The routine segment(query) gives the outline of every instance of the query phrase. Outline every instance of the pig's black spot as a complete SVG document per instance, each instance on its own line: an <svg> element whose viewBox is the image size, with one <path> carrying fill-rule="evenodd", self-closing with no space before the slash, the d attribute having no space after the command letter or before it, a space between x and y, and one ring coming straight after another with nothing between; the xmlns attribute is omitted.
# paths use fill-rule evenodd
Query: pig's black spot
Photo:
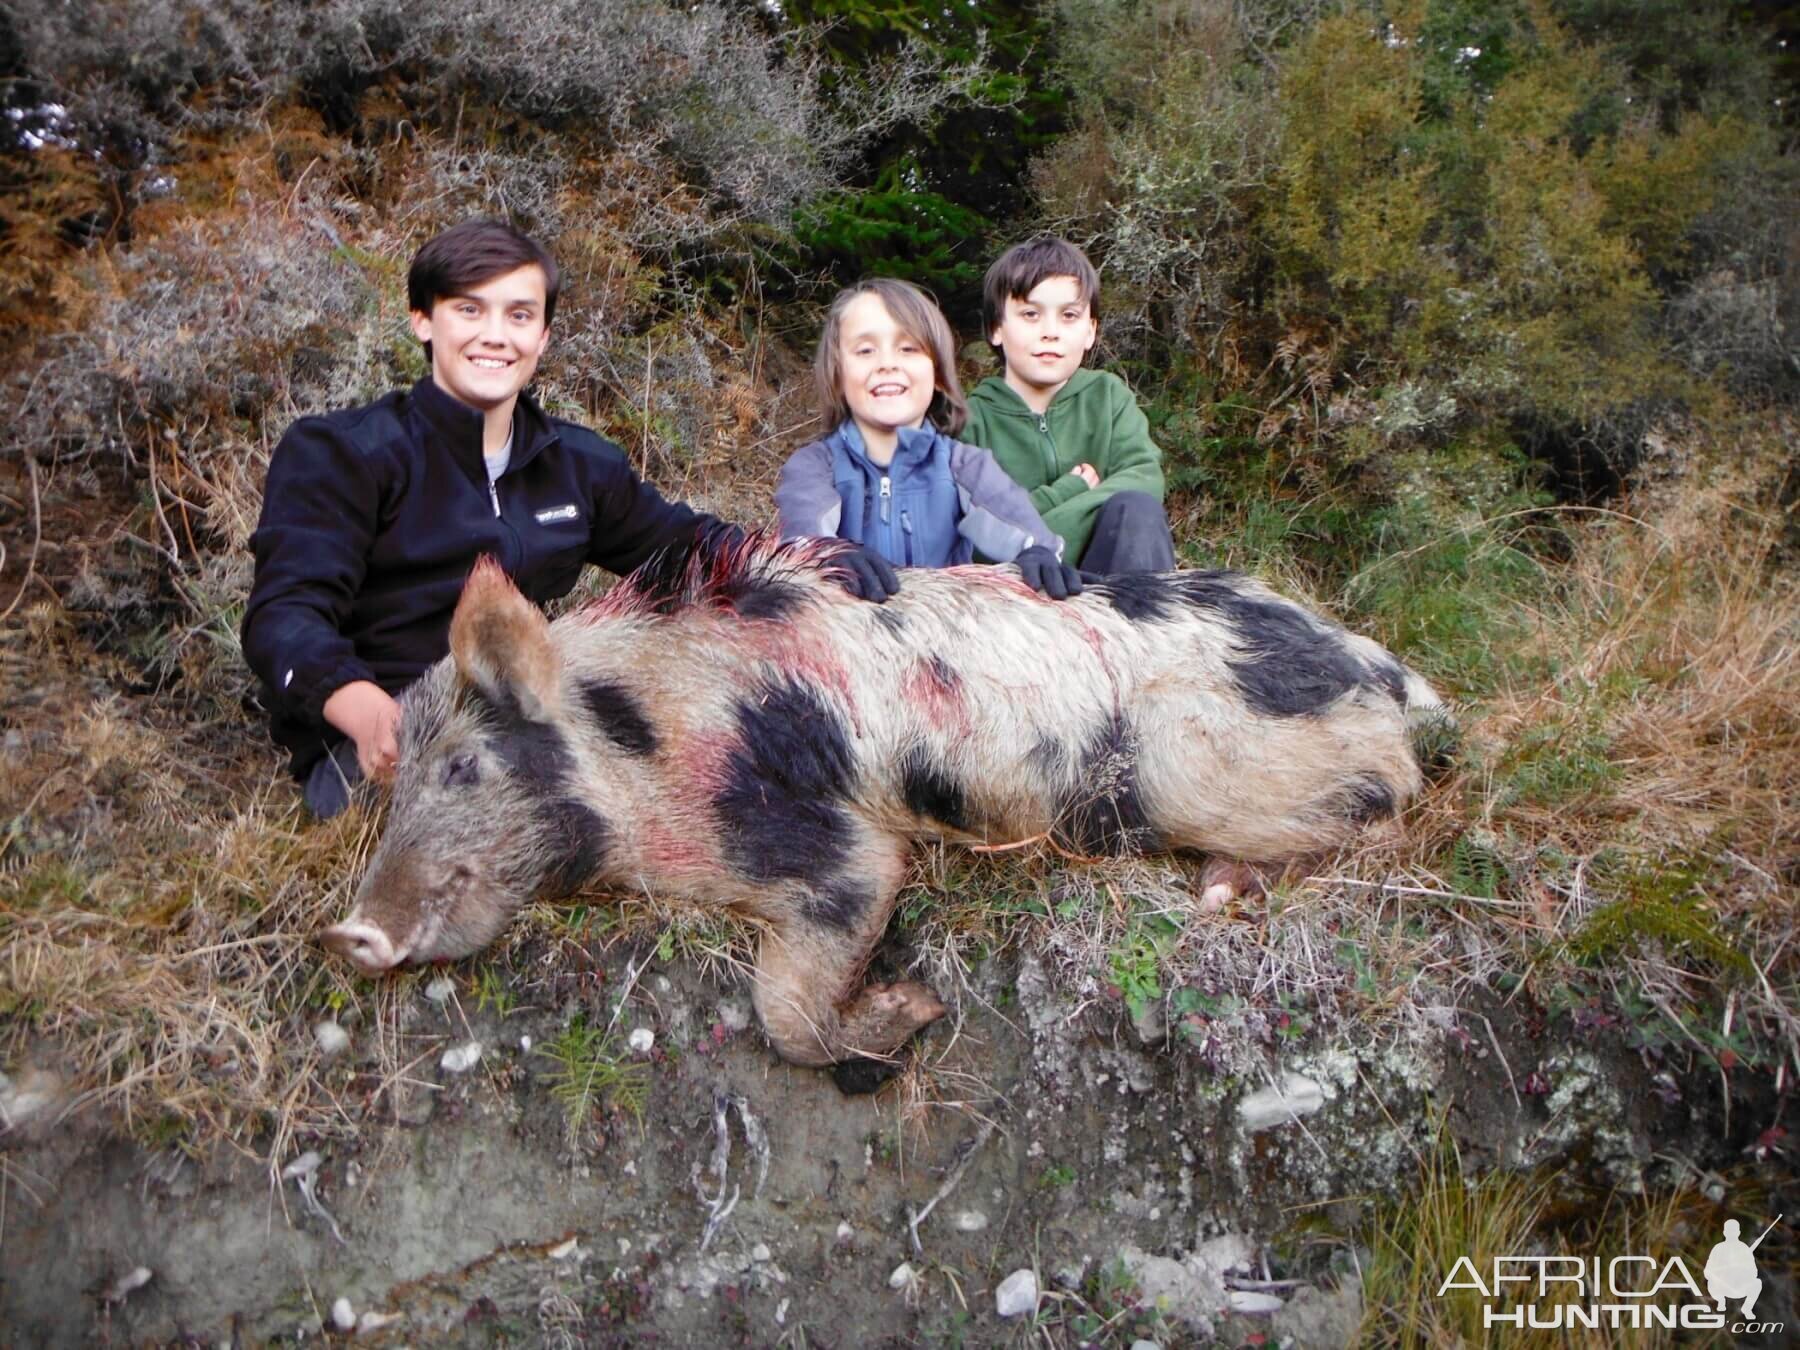
<svg viewBox="0 0 1800 1350"><path fill-rule="evenodd" d="M900 763L903 802L907 809L916 815L933 820L956 830L967 831L971 828L966 799L962 788L922 745L914 745L903 754Z"/></svg>
<svg viewBox="0 0 1800 1350"><path fill-rule="evenodd" d="M1387 693L1398 707L1404 711L1408 703L1405 674L1399 664L1391 659L1379 659L1369 663L1369 677L1372 684Z"/></svg>
<svg viewBox="0 0 1800 1350"><path fill-rule="evenodd" d="M540 801L537 806L540 827L548 830L562 852L544 883L543 893L552 897L573 892L601 871L610 842L610 830L605 819L586 804L571 797Z"/></svg>
<svg viewBox="0 0 1800 1350"><path fill-rule="evenodd" d="M896 1062L859 1056L835 1063L831 1069L833 1081L843 1095L866 1095L874 1092L899 1072L901 1066Z"/></svg>
<svg viewBox="0 0 1800 1350"><path fill-rule="evenodd" d="M960 689L961 677L942 655L933 652L929 659L929 666L936 681L944 690L953 691Z"/></svg>
<svg viewBox="0 0 1800 1350"><path fill-rule="evenodd" d="M532 802L535 828L552 841L559 855L539 889L545 895L566 894L599 872L610 843L610 829L605 819L574 795L574 757L559 727L527 718L510 696L489 697L477 691L472 696L487 730L487 747L503 762L510 777Z"/></svg>
<svg viewBox="0 0 1800 1350"><path fill-rule="evenodd" d="M853 932L872 900L868 888L855 882L840 878L825 885L801 904L802 915L808 920L846 932Z"/></svg>
<svg viewBox="0 0 1800 1350"><path fill-rule="evenodd" d="M500 759L513 779L536 795L559 794L574 772L574 758L560 727L525 717L515 700L507 693L495 698L474 690L472 700L483 716L488 732L487 747Z"/></svg>
<svg viewBox="0 0 1800 1350"><path fill-rule="evenodd" d="M1125 855L1156 847L1156 833L1150 822L1141 793L1137 769L1138 733L1116 714L1082 747L1074 786L1065 797L1053 833L1076 851L1091 855Z"/></svg>
<svg viewBox="0 0 1800 1350"><path fill-rule="evenodd" d="M1176 611L1176 597L1169 580L1161 575L1148 573L1112 575L1090 584L1088 590L1105 598L1122 617L1135 622L1152 622L1170 618Z"/></svg>
<svg viewBox="0 0 1800 1350"><path fill-rule="evenodd" d="M1321 806L1322 813L1332 818L1347 820L1356 824L1365 824L1393 816L1398 808L1394 792L1388 781L1372 773L1363 773L1350 778L1331 794Z"/></svg>
<svg viewBox="0 0 1800 1350"><path fill-rule="evenodd" d="M1031 767L1051 782L1059 780L1065 772L1068 761L1067 751L1061 743L1046 737L1038 740L1027 754L1026 758Z"/></svg>
<svg viewBox="0 0 1800 1350"><path fill-rule="evenodd" d="M852 826L842 804L854 782L853 758L843 723L813 690L786 681L768 685L738 702L737 720L740 743L727 759L725 785L714 798L727 860L744 875L757 882L796 878L820 885L839 870Z"/></svg>
<svg viewBox="0 0 1800 1350"><path fill-rule="evenodd" d="M1334 632L1295 605L1282 600L1243 594L1238 574L1227 572L1184 573L1173 583L1188 604L1217 613L1234 627L1243 653L1228 663L1236 685L1253 711L1266 716L1293 717L1319 713L1363 680L1365 667Z"/></svg>
<svg viewBox="0 0 1800 1350"><path fill-rule="evenodd" d="M780 620L790 617L801 605L808 595L802 588L790 582L759 576L749 577L731 597L732 606L739 617L750 619Z"/></svg>
<svg viewBox="0 0 1800 1350"><path fill-rule="evenodd" d="M876 622L891 635L897 637L901 636L906 630L906 621L904 615L897 610L887 605L872 605L873 617Z"/></svg>
<svg viewBox="0 0 1800 1350"><path fill-rule="evenodd" d="M607 737L621 749L634 756L648 756L657 752L658 740L655 731L638 700L622 685L611 681L595 680L581 683L580 692L583 701Z"/></svg>

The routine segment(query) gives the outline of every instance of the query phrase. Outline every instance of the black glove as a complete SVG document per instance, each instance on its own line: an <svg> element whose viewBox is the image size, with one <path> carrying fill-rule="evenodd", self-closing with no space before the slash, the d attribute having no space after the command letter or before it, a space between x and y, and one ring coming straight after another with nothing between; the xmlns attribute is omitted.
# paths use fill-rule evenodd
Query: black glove
<svg viewBox="0 0 1800 1350"><path fill-rule="evenodd" d="M876 603L883 603L899 591L900 583L894 568L880 554L858 545L846 548L831 559L827 569L850 595Z"/></svg>
<svg viewBox="0 0 1800 1350"><path fill-rule="evenodd" d="M1081 574L1071 565L1063 562L1047 547L1034 545L1020 552L1014 559L1026 583L1036 591L1056 600L1062 600L1082 592L1083 588Z"/></svg>

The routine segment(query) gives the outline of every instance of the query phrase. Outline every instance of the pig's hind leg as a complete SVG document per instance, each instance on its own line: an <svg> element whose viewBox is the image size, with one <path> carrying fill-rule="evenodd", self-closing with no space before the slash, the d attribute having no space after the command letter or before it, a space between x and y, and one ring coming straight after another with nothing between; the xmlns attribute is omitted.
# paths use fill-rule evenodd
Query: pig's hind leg
<svg viewBox="0 0 1800 1350"><path fill-rule="evenodd" d="M1216 855L1208 858L1201 871L1199 909L1204 914L1216 913L1235 900L1260 898L1266 893L1262 874L1247 862Z"/></svg>
<svg viewBox="0 0 1800 1350"><path fill-rule="evenodd" d="M757 907L773 926L761 941L753 997L765 1030L778 1053L789 1062L818 1068L856 1057L884 1058L899 1048L914 1033L948 1011L928 987L912 982L862 986L861 979L870 954L886 927L904 875L907 848L903 841L876 835L851 852L849 865L829 883L797 889L778 906Z"/></svg>

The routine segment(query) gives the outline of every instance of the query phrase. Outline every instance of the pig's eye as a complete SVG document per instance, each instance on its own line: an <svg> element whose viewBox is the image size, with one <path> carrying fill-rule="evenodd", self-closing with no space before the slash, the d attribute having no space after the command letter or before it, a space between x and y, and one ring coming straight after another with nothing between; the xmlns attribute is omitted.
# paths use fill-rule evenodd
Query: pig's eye
<svg viewBox="0 0 1800 1350"><path fill-rule="evenodd" d="M452 757L445 766L443 779L444 787L460 787L476 785L479 781L479 773L477 757L471 752L463 752Z"/></svg>

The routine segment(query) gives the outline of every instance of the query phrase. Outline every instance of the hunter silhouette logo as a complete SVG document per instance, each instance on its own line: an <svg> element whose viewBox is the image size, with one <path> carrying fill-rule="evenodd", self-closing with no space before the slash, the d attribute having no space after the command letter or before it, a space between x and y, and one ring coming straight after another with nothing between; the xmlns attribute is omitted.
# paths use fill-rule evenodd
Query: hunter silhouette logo
<svg viewBox="0 0 1800 1350"><path fill-rule="evenodd" d="M1708 1293L1723 1311L1727 1302L1742 1300L1741 1313L1746 1319L1753 1315L1754 1306L1763 1286L1758 1275L1753 1253L1783 1216L1777 1216L1756 1240L1747 1246L1739 1240L1740 1226L1736 1219L1728 1220L1723 1225L1723 1240L1713 1247L1704 1268Z"/></svg>
<svg viewBox="0 0 1800 1350"><path fill-rule="evenodd" d="M1784 1323L1752 1321L1763 1286L1753 1253L1782 1220L1780 1215L1749 1245L1740 1240L1741 1225L1733 1219L1722 1224L1723 1240L1713 1246L1703 1269L1705 1292L1680 1254L1660 1259L1646 1253L1579 1256L1571 1254L1494 1256L1488 1271L1479 1270L1469 1256L1459 1257L1437 1292L1440 1299L1459 1289L1480 1294L1484 1329L1504 1324L1523 1329L1727 1329L1734 1334L1781 1334ZM1727 1304L1741 1305L1735 1317L1727 1312Z"/></svg>

